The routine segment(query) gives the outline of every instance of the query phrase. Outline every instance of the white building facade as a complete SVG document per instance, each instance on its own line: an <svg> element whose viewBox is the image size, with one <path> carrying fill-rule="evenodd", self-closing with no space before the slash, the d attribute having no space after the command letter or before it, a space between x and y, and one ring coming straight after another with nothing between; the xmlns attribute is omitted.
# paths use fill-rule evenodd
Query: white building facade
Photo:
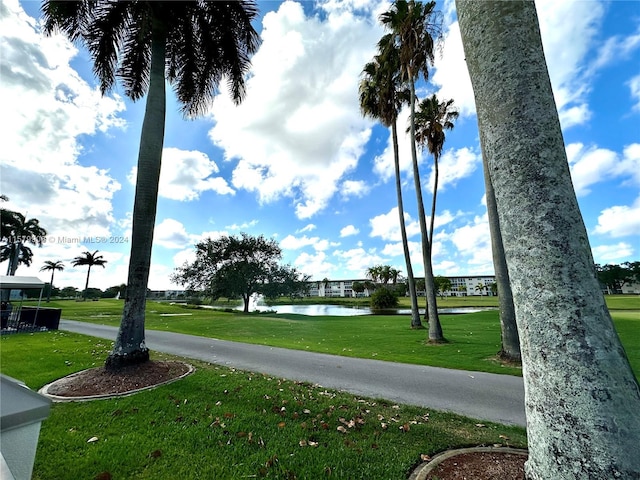
<svg viewBox="0 0 640 480"><path fill-rule="evenodd" d="M491 275L484 275L482 276L465 276L447 277L450 281L452 286L451 289L440 293L445 296L491 296L495 295L494 290L491 286L495 283L495 276ZM349 280L333 280L325 282L321 281L310 282L310 286L308 295L311 297L351 297L353 298L362 296L369 297L371 292L366 287L363 293L356 293L353 289L353 282L365 283L369 280L363 279L351 279ZM418 295L424 296L424 292L418 292Z"/></svg>

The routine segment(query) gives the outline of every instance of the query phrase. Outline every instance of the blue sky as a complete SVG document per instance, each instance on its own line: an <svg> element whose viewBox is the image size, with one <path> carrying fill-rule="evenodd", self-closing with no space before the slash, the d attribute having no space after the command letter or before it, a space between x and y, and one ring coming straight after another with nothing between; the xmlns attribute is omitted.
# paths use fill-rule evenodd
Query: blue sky
<svg viewBox="0 0 640 480"><path fill-rule="evenodd" d="M169 89L164 156L149 288L156 289L178 288L168 280L174 268L193 258L193 245L205 237L244 232L276 239L283 250L283 260L318 280L363 277L368 266L386 263L406 272L400 241L389 132L360 114L357 91L362 66L371 59L383 32L376 18L390 3L362 0L313 2L260 2L261 17L256 26L262 36L243 104L235 108L222 86L207 115L197 120L184 120ZM43 247L34 249L34 265L18 269L17 275L49 276L38 271L46 260L64 260L66 269L56 274L55 285L83 288L86 269L70 267L70 260L87 250L98 250L108 261L106 268L92 271L91 286L104 288L126 282L137 151L144 103L127 101L119 87L103 98L97 89L87 54L58 35L47 39L39 33L39 2L4 0L0 6L1 193L11 198L6 207L39 219L49 234ZM549 70L561 119L571 173L596 263L617 263L640 259L640 3L633 1L544 1L536 2ZM454 131L448 132L441 164L434 252L434 273L445 275L493 274L474 101L466 69L453 0L437 5L444 15L444 41L429 83L418 85L419 98L436 93L442 99L453 99L461 112ZM423 275L408 138L400 137L400 148L406 217L415 276ZM428 212L432 186L432 158L426 153L421 158L422 184ZM402 131L406 125L406 113L399 122Z"/></svg>

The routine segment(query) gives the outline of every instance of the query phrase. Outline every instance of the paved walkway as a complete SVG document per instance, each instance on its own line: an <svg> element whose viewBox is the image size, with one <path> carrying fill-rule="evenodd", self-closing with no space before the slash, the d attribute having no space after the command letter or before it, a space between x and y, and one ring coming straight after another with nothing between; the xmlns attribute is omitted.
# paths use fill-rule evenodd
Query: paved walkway
<svg viewBox="0 0 640 480"><path fill-rule="evenodd" d="M480 420L525 426L524 389L522 377L465 371L346 357L226 341L203 337L160 331L146 330L146 345L152 350L200 360L212 363L289 379L314 383L327 388L346 391L362 396L385 399L389 401L454 412ZM66 320L61 320L59 329L112 340L116 338L118 328Z"/></svg>

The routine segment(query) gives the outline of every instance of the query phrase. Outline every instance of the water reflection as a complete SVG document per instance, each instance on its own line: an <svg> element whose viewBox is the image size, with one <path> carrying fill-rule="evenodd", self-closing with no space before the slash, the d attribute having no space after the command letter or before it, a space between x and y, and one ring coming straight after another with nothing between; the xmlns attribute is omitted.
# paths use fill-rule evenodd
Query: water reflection
<svg viewBox="0 0 640 480"><path fill-rule="evenodd" d="M353 307L334 305L278 305L272 306L260 305L252 306L251 311L275 311L280 314L289 313L306 315L311 316L354 316L369 315L373 313L370 307ZM460 307L462 308L446 308L438 309L438 313L447 314L473 313L485 310L490 310L494 308ZM402 314L407 315L411 313L411 309L392 309L384 312L384 314ZM242 310L243 306L238 306L236 310ZM421 316L425 312L421 310Z"/></svg>

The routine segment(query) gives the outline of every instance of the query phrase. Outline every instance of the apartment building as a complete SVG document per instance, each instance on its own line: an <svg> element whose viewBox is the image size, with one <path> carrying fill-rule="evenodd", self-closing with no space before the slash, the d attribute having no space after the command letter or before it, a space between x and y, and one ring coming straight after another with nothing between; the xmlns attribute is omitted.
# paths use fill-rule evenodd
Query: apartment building
<svg viewBox="0 0 640 480"><path fill-rule="evenodd" d="M495 276L491 275L485 275L483 276L464 276L446 277L451 281L452 289L441 293L445 296L493 296L491 285L495 283ZM357 294L353 290L353 282L365 283L368 279L352 279L350 280L334 280L326 282L320 281L310 282L309 297L351 297L362 296L369 297L371 292L367 289L361 294ZM424 295L424 292L418 292L418 295Z"/></svg>

